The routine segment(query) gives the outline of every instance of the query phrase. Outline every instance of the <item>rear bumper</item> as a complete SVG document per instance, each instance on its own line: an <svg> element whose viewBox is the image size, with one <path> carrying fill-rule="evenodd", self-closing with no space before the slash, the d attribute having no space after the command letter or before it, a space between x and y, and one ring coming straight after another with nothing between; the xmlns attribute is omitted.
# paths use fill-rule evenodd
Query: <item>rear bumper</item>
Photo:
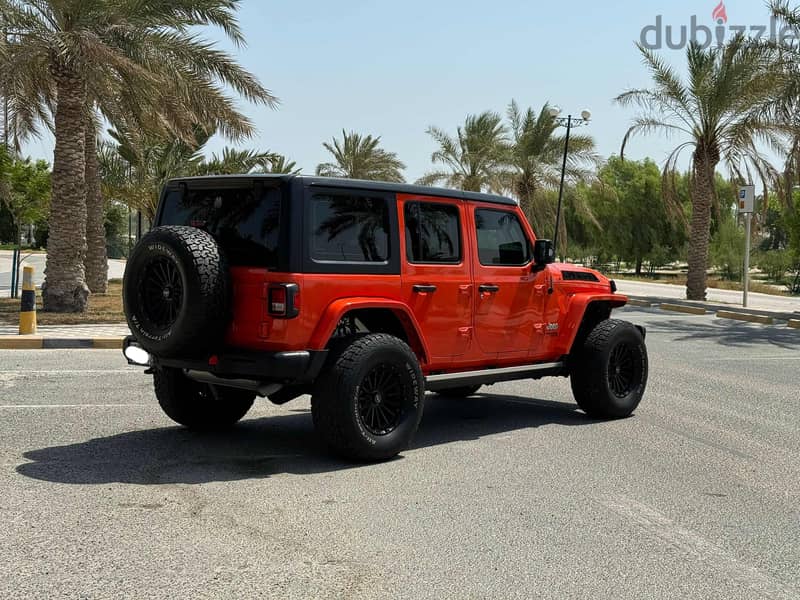
<svg viewBox="0 0 800 600"><path fill-rule="evenodd" d="M317 376L327 356L327 351L250 352L235 350L237 351L224 352L204 358L166 358L150 355L147 363L131 361L126 351L129 346L139 346L134 338L130 336L123 342L123 351L130 364L138 364L142 366L178 368L188 371L197 371L210 373L221 378L236 378L285 384L299 384L312 382Z"/></svg>

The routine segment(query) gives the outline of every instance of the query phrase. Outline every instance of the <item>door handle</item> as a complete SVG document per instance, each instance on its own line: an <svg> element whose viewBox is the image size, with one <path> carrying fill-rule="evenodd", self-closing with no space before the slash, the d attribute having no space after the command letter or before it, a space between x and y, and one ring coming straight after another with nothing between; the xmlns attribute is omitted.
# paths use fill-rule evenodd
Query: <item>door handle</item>
<svg viewBox="0 0 800 600"><path fill-rule="evenodd" d="M483 284L479 286L479 292L483 294L484 293L496 293L500 291L500 287L496 285Z"/></svg>
<svg viewBox="0 0 800 600"><path fill-rule="evenodd" d="M424 294L429 293L433 293L437 291L437 285L414 285L412 290L416 293Z"/></svg>

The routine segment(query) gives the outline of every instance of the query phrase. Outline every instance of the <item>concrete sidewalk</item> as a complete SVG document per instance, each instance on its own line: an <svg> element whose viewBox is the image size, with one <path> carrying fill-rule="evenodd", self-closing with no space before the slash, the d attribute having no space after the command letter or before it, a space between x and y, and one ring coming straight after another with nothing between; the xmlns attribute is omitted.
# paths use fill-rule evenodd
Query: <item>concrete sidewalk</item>
<svg viewBox="0 0 800 600"><path fill-rule="evenodd" d="M750 293L747 310L742 307L742 292L737 291L708 288L706 302L685 301L686 293L685 286L659 283L653 283L615 279L619 292L634 298L646 298L656 302L682 301L697 306L704 306L710 310L736 310L755 313L771 313L781 319L797 318L800 313L800 297L776 296L759 293Z"/></svg>
<svg viewBox="0 0 800 600"><path fill-rule="evenodd" d="M0 325L0 349L57 349L74 348L121 349L123 338L129 334L129 330L126 324L86 324L82 325L39 326L36 335L28 336L21 336L17 334L17 326Z"/></svg>

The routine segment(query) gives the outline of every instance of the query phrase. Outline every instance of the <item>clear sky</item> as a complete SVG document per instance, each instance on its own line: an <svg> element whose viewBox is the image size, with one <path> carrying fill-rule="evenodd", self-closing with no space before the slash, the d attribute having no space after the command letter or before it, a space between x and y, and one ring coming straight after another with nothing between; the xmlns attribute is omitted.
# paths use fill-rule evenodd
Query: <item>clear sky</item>
<svg viewBox="0 0 800 600"><path fill-rule="evenodd" d="M712 13L719 0L602 1L542 2L511 0L402 0L395 2L356 0L243 0L240 19L249 46L238 50L223 42L281 101L279 109L245 106L260 130L256 138L242 145L284 153L308 173L327 158L321 142L340 135L342 128L381 136L383 147L398 154L407 165L406 177L411 182L429 169L433 144L424 131L432 124L453 132L468 114L490 109L503 113L511 99L538 110L545 101L576 111L589 107L595 118L586 132L594 136L602 156L616 153L634 111L615 106L611 99L628 88L646 86L650 82L634 45L643 27L655 24L657 15L663 15L663 25L675 25L675 40L681 25L689 26L692 15L697 15L698 23L713 27ZM730 25L768 25L768 13L763 0L729 0L726 4ZM636 158L651 156L661 164L671 146L670 141L654 136L637 140L627 154ZM51 140L30 142L26 152L52 160ZM680 66L682 51L665 49L664 56ZM208 148L218 151L226 142L214 139ZM218 32L208 31L209 39L222 40Z"/></svg>

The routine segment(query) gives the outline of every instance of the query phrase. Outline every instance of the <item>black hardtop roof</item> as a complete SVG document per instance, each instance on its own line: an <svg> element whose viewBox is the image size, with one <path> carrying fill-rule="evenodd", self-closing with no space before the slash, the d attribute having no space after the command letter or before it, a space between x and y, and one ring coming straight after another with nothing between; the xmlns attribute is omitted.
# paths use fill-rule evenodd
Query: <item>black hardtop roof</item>
<svg viewBox="0 0 800 600"><path fill-rule="evenodd" d="M385 192L392 192L413 195L443 197L515 206L517 203L513 199L498 195L401 183L395 183L350 179L284 174L244 174L240 175L223 175L177 178L167 181L167 187L174 187L184 182L188 185L199 184L205 187L214 182L227 183L263 180L281 181L300 180L306 185L333 188L344 188Z"/></svg>

